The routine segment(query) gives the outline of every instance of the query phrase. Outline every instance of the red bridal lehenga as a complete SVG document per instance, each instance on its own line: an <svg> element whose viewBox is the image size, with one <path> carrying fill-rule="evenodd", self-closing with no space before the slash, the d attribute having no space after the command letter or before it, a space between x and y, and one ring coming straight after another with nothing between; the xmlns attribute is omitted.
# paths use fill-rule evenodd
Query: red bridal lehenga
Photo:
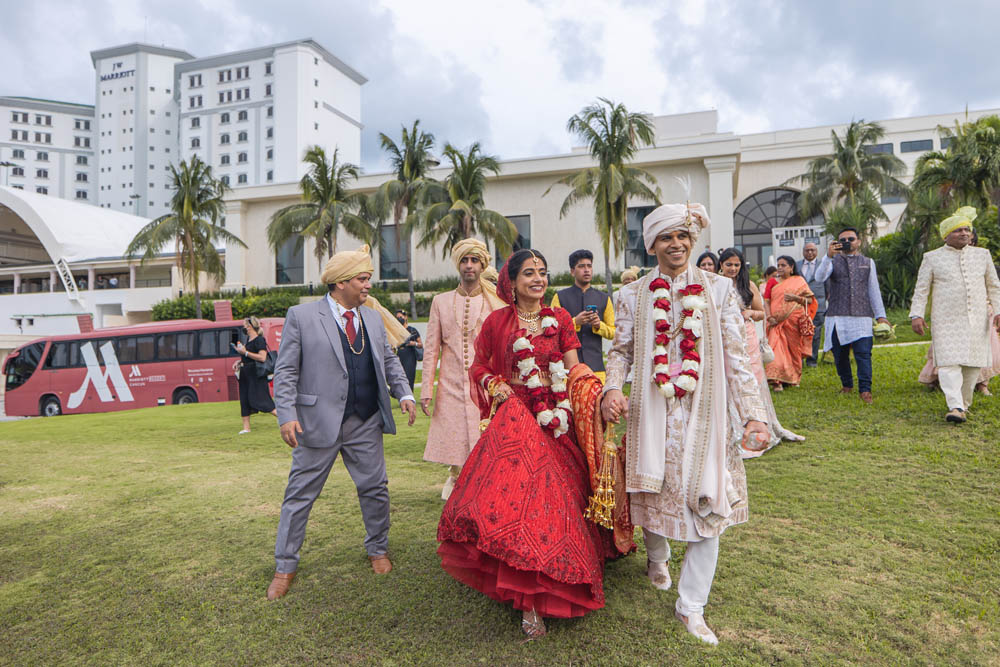
<svg viewBox="0 0 1000 667"><path fill-rule="evenodd" d="M549 362L560 362L565 351L580 347L569 313L561 309L543 309L559 322L530 337L520 326L513 306L505 307L488 315L476 342L476 356L470 374L483 419L489 417L491 403L481 381L499 375L511 384L515 395L501 404L470 455L443 510L438 529L439 553L443 568L457 580L501 602L509 602L520 611L535 609L543 617L577 617L604 606L603 581L604 560L621 555L614 547L612 533L583 518L591 490L587 460L578 445L572 424L566 433L550 422L543 428L536 415L546 409L552 410L560 397L546 391L510 382L519 376L513 344L521 337L529 339L538 368L548 368Z"/></svg>

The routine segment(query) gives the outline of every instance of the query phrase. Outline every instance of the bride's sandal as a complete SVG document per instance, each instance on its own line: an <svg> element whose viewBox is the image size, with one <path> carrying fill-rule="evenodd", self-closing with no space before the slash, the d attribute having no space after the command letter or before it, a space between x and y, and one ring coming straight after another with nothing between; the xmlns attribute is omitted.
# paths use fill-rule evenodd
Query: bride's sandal
<svg viewBox="0 0 1000 667"><path fill-rule="evenodd" d="M528 637L523 641L530 641L544 637L547 633L543 618L534 609L530 612L525 613L522 619L522 631Z"/></svg>

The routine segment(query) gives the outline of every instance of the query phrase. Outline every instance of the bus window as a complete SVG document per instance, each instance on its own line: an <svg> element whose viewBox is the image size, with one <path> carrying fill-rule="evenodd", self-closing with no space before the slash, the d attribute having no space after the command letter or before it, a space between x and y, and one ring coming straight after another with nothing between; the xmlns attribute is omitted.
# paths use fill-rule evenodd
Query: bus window
<svg viewBox="0 0 1000 667"><path fill-rule="evenodd" d="M237 356L238 353L231 346L241 341L245 342L246 335L240 329L232 328L220 331L220 354L232 356Z"/></svg>
<svg viewBox="0 0 1000 667"><path fill-rule="evenodd" d="M214 357L219 356L218 348L219 336L217 330L209 330L199 332L199 356L204 357Z"/></svg>
<svg viewBox="0 0 1000 667"><path fill-rule="evenodd" d="M154 361L154 354L155 350L154 343L154 336L150 335L136 337L136 362L150 362Z"/></svg>
<svg viewBox="0 0 1000 667"><path fill-rule="evenodd" d="M123 364L130 363L135 363L137 360L137 338L132 336L118 338L119 348L119 363Z"/></svg>
<svg viewBox="0 0 1000 667"><path fill-rule="evenodd" d="M191 359L195 357L195 334L192 332L185 332L176 334L176 351L178 359Z"/></svg>
<svg viewBox="0 0 1000 667"><path fill-rule="evenodd" d="M16 357L8 362L6 370L6 391L19 387L28 381L40 363L45 346L45 342L38 342L22 348Z"/></svg>
<svg viewBox="0 0 1000 667"><path fill-rule="evenodd" d="M157 360L172 360L177 358L177 353L176 344L177 346L176 334L165 334L157 337Z"/></svg>
<svg viewBox="0 0 1000 667"><path fill-rule="evenodd" d="M65 368L69 366L69 355L71 342L58 342L53 344L45 363L45 368Z"/></svg>

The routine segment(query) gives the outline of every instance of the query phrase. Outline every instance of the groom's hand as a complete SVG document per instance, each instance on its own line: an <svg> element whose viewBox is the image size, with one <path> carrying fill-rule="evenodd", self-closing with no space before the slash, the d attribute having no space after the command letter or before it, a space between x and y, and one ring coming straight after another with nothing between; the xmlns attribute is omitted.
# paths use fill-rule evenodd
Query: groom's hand
<svg viewBox="0 0 1000 667"><path fill-rule="evenodd" d="M612 389L604 394L601 405L602 416L606 422L614 423L618 423L622 416L627 415L628 409L628 400L620 390L616 389Z"/></svg>
<svg viewBox="0 0 1000 667"><path fill-rule="evenodd" d="M417 415L415 402L412 400L405 400L400 403L401 411L408 414L408 426L412 426L414 424Z"/></svg>
<svg viewBox="0 0 1000 667"><path fill-rule="evenodd" d="M298 445L296 433L303 433L302 429L298 421L290 421L280 425L280 431L282 439L292 448L296 448Z"/></svg>

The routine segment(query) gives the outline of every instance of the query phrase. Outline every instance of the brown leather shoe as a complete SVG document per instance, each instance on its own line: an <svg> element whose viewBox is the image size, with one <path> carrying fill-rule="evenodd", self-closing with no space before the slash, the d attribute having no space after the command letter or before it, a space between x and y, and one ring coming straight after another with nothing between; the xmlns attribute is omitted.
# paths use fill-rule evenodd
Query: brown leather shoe
<svg viewBox="0 0 1000 667"><path fill-rule="evenodd" d="M372 568L375 574L388 574L392 569L392 563L388 556L384 554L373 556L369 557L371 562Z"/></svg>
<svg viewBox="0 0 1000 667"><path fill-rule="evenodd" d="M296 572L284 573L276 572L267 590L267 598L270 602L276 600L286 595L295 576Z"/></svg>
<svg viewBox="0 0 1000 667"><path fill-rule="evenodd" d="M842 387L840 391L841 394L849 394L853 392L853 387Z"/></svg>
<svg viewBox="0 0 1000 667"><path fill-rule="evenodd" d="M860 392L860 399L867 404L873 404L873 397L871 392Z"/></svg>

